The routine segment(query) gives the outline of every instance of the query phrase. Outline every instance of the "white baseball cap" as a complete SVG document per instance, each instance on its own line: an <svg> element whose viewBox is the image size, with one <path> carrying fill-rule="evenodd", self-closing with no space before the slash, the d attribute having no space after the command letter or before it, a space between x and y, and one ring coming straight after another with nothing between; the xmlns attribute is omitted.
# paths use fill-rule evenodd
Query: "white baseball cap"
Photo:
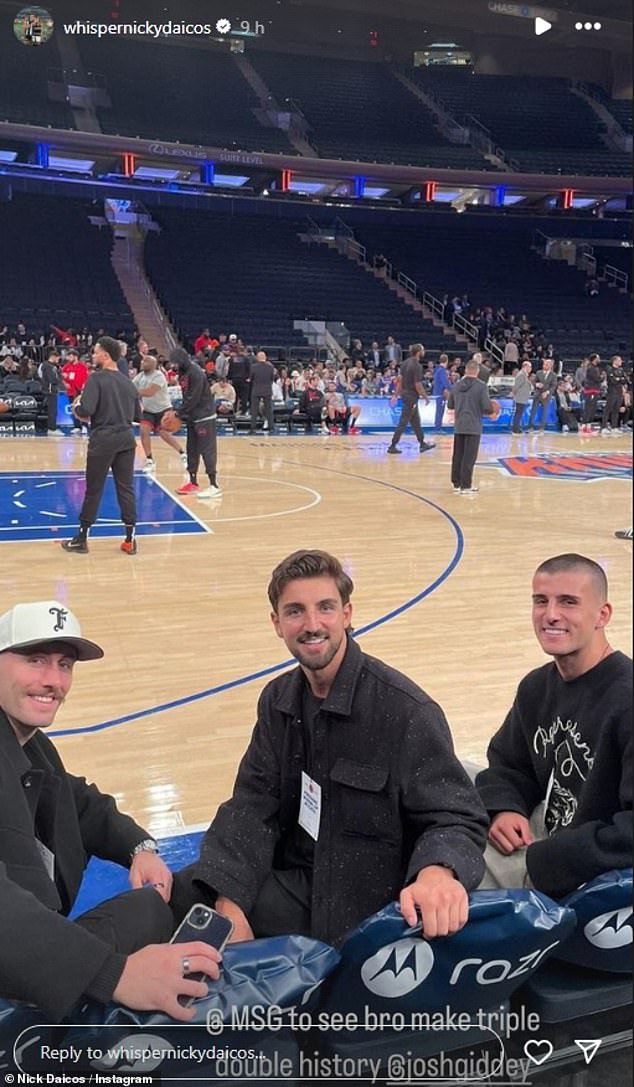
<svg viewBox="0 0 634 1087"><path fill-rule="evenodd" d="M50 600L16 605L11 609L0 616L0 653L9 650L15 650L55 642L61 642L71 645L77 650L77 660L89 660L103 658L104 652L98 645L82 637L80 624L74 614L58 601Z"/></svg>

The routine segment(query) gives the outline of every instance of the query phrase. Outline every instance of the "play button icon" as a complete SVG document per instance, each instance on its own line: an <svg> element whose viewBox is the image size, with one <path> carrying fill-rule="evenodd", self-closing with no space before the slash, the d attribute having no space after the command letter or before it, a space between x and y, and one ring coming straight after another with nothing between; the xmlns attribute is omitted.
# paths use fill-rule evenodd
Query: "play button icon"
<svg viewBox="0 0 634 1087"><path fill-rule="evenodd" d="M535 33L538 37L548 31L552 28L552 23L540 17L536 17L534 23L535 29Z"/></svg>

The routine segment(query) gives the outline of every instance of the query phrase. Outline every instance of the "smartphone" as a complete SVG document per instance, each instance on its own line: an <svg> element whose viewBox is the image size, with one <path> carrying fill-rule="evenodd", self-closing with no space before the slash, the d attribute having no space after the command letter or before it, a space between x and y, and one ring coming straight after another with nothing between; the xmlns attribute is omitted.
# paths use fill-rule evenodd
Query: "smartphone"
<svg viewBox="0 0 634 1087"><path fill-rule="evenodd" d="M219 951L223 950L231 935L234 926L231 920L209 907L200 902L191 907L187 914L171 938L171 943L185 943L202 940ZM201 972L193 972L185 976L190 980L203 981L208 976ZM188 1007L196 998L182 994L178 999L180 1004Z"/></svg>

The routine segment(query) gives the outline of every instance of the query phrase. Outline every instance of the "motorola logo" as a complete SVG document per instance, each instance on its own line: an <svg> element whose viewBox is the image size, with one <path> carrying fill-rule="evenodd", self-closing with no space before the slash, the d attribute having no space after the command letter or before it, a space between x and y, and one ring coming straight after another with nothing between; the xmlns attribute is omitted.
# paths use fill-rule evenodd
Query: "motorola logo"
<svg viewBox="0 0 634 1087"><path fill-rule="evenodd" d="M361 978L367 989L375 995L387 998L395 998L403 996L417 988L426 980L434 965L434 956L429 944L419 938L404 939L383 947L365 962L361 969Z"/></svg>

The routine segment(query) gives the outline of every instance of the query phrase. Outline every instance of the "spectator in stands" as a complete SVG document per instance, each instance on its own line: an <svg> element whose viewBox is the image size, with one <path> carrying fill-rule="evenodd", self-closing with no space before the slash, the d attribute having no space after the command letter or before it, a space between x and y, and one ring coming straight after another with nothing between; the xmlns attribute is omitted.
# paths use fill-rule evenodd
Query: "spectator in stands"
<svg viewBox="0 0 634 1087"><path fill-rule="evenodd" d="M488 747L488 768L477 775L476 786L492 820L485 859L488 869L482 888L531 886L556 900L604 872L632 866L632 661L612 648L605 635L612 615L605 572L597 562L578 554L562 554L541 563L533 579L533 628L542 649L554 661L532 671L520 683L512 708Z"/></svg>
<svg viewBox="0 0 634 1087"><path fill-rule="evenodd" d="M316 375L312 375L308 381L306 387L300 396L298 406L293 410L293 415L302 414L306 415L306 433L310 433L314 424L319 426L322 434L330 435L325 419L327 412L325 397L318 387L319 380Z"/></svg>
<svg viewBox="0 0 634 1087"><path fill-rule="evenodd" d="M374 397L378 395L378 381L376 372L372 368L368 368L366 372L366 376L362 379L361 396L366 397Z"/></svg>
<svg viewBox="0 0 634 1087"><path fill-rule="evenodd" d="M586 282L584 288L586 295L590 298L595 298L599 296L600 292L600 286L598 280L592 276Z"/></svg>
<svg viewBox="0 0 634 1087"><path fill-rule="evenodd" d="M441 429L447 400L451 386L451 382L448 371L448 364L449 362L447 354L441 354L433 374L432 390L432 396L435 397L435 430Z"/></svg>
<svg viewBox="0 0 634 1087"><path fill-rule="evenodd" d="M16 341L15 337L11 337L9 341L2 346L0 353L4 358L10 358L15 364L22 357L23 351Z"/></svg>
<svg viewBox="0 0 634 1087"><path fill-rule="evenodd" d="M373 265L378 275L385 278L388 263L387 259L383 253L377 253L373 259Z"/></svg>
<svg viewBox="0 0 634 1087"><path fill-rule="evenodd" d="M393 336L389 335L387 338L385 346L383 350L383 359L385 364L393 363L398 365L402 362L403 354L401 345L396 342Z"/></svg>
<svg viewBox="0 0 634 1087"><path fill-rule="evenodd" d="M589 434L593 432L592 423L594 419L597 404L601 391L600 355L593 353L589 358L586 368L583 387L584 395L584 404L583 419L581 429L582 433Z"/></svg>
<svg viewBox="0 0 634 1087"><path fill-rule="evenodd" d="M251 420L250 431L253 435L256 431L260 405L262 405L262 411L265 425L263 430L271 436L274 430L274 421L272 395L272 385L276 375L275 367L268 361L266 352L260 351L256 354L254 363L251 368L250 379L250 391L251 399L250 404Z"/></svg>
<svg viewBox="0 0 634 1087"><path fill-rule="evenodd" d="M524 360L521 368L516 375L511 395L515 405L514 414L512 422L512 432L516 434L521 433L521 421L527 404L531 399L533 392L533 388L531 379L532 365L529 360Z"/></svg>
<svg viewBox="0 0 634 1087"><path fill-rule="evenodd" d="M587 368L589 361L589 357L584 357L575 372L574 379L576 389L580 392L583 392L584 388Z"/></svg>
<svg viewBox="0 0 634 1087"><path fill-rule="evenodd" d="M478 319L478 348L482 351L485 347L487 339L491 336L493 321L493 316L490 307L486 307Z"/></svg>
<svg viewBox="0 0 634 1087"><path fill-rule="evenodd" d="M491 370L484 361L485 357L481 352L476 352L473 356L473 361L478 364L478 379L487 385L491 374Z"/></svg>
<svg viewBox="0 0 634 1087"><path fill-rule="evenodd" d="M57 339L64 347L73 347L77 346L77 336L74 329L70 328L67 330L61 328L51 323L51 327Z"/></svg>
<svg viewBox="0 0 634 1087"><path fill-rule="evenodd" d="M60 371L65 391L70 401L71 405L81 393L89 377L89 370L85 362L81 361L76 348L72 347L65 352L64 361ZM73 409L73 417L75 422L74 431L81 433L83 429L88 430L76 416Z"/></svg>
<svg viewBox="0 0 634 1087"><path fill-rule="evenodd" d="M273 406L278 405L284 405L286 401L284 389L284 384L281 376L278 370L272 386L272 394Z"/></svg>
<svg viewBox="0 0 634 1087"><path fill-rule="evenodd" d="M292 394L294 397L298 398L305 386L305 378L303 368L299 369L295 369L291 370ZM339 382L339 375L343 372L344 378L345 381L345 371L340 371L338 373L337 379Z"/></svg>
<svg viewBox="0 0 634 1087"><path fill-rule="evenodd" d="M18 362L11 353L6 352L0 362L0 386L8 378L12 376L17 372Z"/></svg>
<svg viewBox="0 0 634 1087"><path fill-rule="evenodd" d="M117 363L118 370L126 377L136 376L142 369L141 362L143 357L149 354L149 347L145 339L139 338L135 352L131 358L128 357L128 345L126 341L122 339L118 340L120 350L120 354Z"/></svg>
<svg viewBox="0 0 634 1087"><path fill-rule="evenodd" d="M229 381L227 377L223 377L211 385L211 391L215 401L215 405L218 415L227 417L234 413L236 401L236 391L233 386Z"/></svg>
<svg viewBox="0 0 634 1087"><path fill-rule="evenodd" d="M430 401L422 382L423 373L422 365L425 349L422 344L413 344L410 348L410 354L401 366L397 381L397 387L391 399L391 405L394 407L400 393L402 400L402 406L401 415L387 451L390 454L398 454L402 452L397 445L407 426L411 425L419 444L420 453L434 448L436 444L426 442L420 422L418 405L419 397L423 398L426 404Z"/></svg>
<svg viewBox="0 0 634 1087"><path fill-rule="evenodd" d="M509 337L505 343L504 352L504 373L507 374L512 372L513 367L517 365L519 361L519 349L517 341Z"/></svg>
<svg viewBox="0 0 634 1087"><path fill-rule="evenodd" d="M62 383L59 367L60 361L60 351L54 347L48 349L46 361L41 364L39 375L42 382L42 390L47 416L47 435L61 436L63 432L57 427L58 394Z"/></svg>
<svg viewBox="0 0 634 1087"><path fill-rule="evenodd" d="M627 381L627 377L623 370L623 361L621 356L614 355L606 371L607 387L607 395L602 417L602 435L609 436L619 427L619 416L623 402L623 396Z"/></svg>
<svg viewBox="0 0 634 1087"><path fill-rule="evenodd" d="M557 386L555 397L558 417L563 434L569 432L574 433L578 432L579 426L578 417L574 409L570 394L570 390L568 381L564 379L559 379Z"/></svg>
<svg viewBox="0 0 634 1087"><path fill-rule="evenodd" d="M623 393L623 402L620 411L620 427L624 429L627 428L631 429L632 425L632 386L631 377L627 375Z"/></svg>
<svg viewBox="0 0 634 1087"><path fill-rule="evenodd" d="M365 377L365 372L362 367L353 364L347 371L346 378L346 391L353 396L358 396L362 395L363 382Z"/></svg>
<svg viewBox="0 0 634 1087"><path fill-rule="evenodd" d="M360 363L362 364L365 359L365 354L361 339L352 339L351 346L350 356L354 364Z"/></svg>
<svg viewBox="0 0 634 1087"><path fill-rule="evenodd" d="M199 355L204 352L207 348L212 347L212 348L218 345L218 341L213 341L208 327L206 327L196 339L193 346L195 355Z"/></svg>
<svg viewBox="0 0 634 1087"><path fill-rule="evenodd" d="M368 366L373 368L377 372L383 371L384 363L383 354L377 341L373 341L371 345L370 350L366 353L365 360Z"/></svg>
<svg viewBox="0 0 634 1087"><path fill-rule="evenodd" d="M541 408L540 431L544 433L547 421L549 405L557 387L557 378L554 372L554 363L552 359L544 358L541 370L536 373L533 388L533 398L529 420L528 429L533 431L538 412Z"/></svg>
<svg viewBox="0 0 634 1087"><path fill-rule="evenodd" d="M294 932L337 945L365 918L397 897L407 926L416 924L420 910L426 939L460 931L468 917L467 891L482 877L486 819L476 792L455 756L443 712L411 680L362 652L351 634L353 584L337 559L323 551L302 550L286 557L273 572L269 588L272 624L300 666L269 682L259 700L257 725L239 768L232 798L220 807L204 839L198 863L179 876L177 916L189 905L185 882L189 876L192 904L200 894L233 921L236 941ZM305 796L315 797L315 783L322 783L320 810L309 817Z"/></svg>
<svg viewBox="0 0 634 1087"><path fill-rule="evenodd" d="M30 391L29 386L31 383L31 365L29 359L25 357L20 360L15 371L8 375L2 382L1 386L3 394L28 394Z"/></svg>
<svg viewBox="0 0 634 1087"><path fill-rule="evenodd" d="M360 409L357 407L351 409L348 404L345 394L337 389L336 383L333 381L328 384L325 396L327 414L327 418L332 432L337 433L340 427L345 435L349 429L349 423L353 410L359 415ZM356 428L352 428L354 433L358 432Z"/></svg>
<svg viewBox="0 0 634 1087"><path fill-rule="evenodd" d="M229 355L219 351L215 358L217 370L219 365L220 355L222 354L221 370L228 360L227 378L234 388L236 395L235 410L246 414L250 408L250 398L249 383L252 364L248 355L243 352Z"/></svg>

